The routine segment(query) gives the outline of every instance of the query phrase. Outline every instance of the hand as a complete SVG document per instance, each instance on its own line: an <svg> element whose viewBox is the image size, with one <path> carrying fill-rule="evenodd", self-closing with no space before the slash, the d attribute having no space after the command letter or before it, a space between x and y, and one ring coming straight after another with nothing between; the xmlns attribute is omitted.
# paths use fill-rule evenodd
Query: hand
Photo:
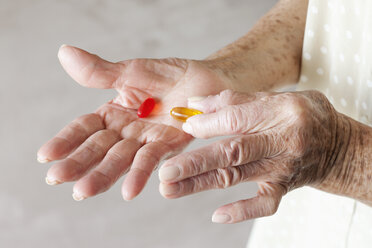
<svg viewBox="0 0 372 248"><path fill-rule="evenodd" d="M169 113L170 109L175 106L185 106L187 97L197 94L205 95L215 94L228 87L227 82L213 69L209 68L206 62L173 58L165 59L136 59L113 63L103 60L97 56L71 46L62 46L58 54L61 64L70 76L83 86L106 89L113 88L118 91L118 96L113 100L103 105L94 113L79 117L60 131L55 137L42 146L38 152L38 161L45 162L60 160L49 169L46 180L51 185L78 180L73 189L73 197L77 200L81 200L107 190L117 181L120 176L129 171L122 187L123 199L130 200L140 193L152 172L160 160L181 151L193 138L181 130L181 124L170 118ZM139 119L136 114L138 106L148 97L154 97L158 104L149 118Z"/></svg>
<svg viewBox="0 0 372 248"><path fill-rule="evenodd" d="M305 185L321 186L330 173L342 175L337 163L338 159L338 152L343 141L339 135L338 130L342 129L339 116L324 95L316 91L311 91L288 93L266 93L246 94L229 91L222 91L219 95L209 97L201 101L189 103L190 107L202 110L205 114L199 115L189 118L183 126L184 131L198 138L208 138L216 136L230 135L234 136L199 149L178 155L167 160L159 171L160 185L160 193L167 198L175 198L211 189L229 187L236 184L249 181L256 181L260 187L256 197L223 206L216 210L212 218L213 222L224 223L234 223L249 219L271 215L275 213L283 195L289 191Z"/></svg>

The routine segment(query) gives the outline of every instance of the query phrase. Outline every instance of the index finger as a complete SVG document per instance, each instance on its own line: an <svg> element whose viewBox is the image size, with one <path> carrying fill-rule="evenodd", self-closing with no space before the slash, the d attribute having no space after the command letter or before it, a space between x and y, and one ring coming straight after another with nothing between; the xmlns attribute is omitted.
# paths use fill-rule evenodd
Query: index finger
<svg viewBox="0 0 372 248"><path fill-rule="evenodd" d="M159 177L160 181L168 183L176 182L191 177L202 174L215 169L246 164L250 162L255 161L272 156L278 153L278 146L272 146L268 136L264 135L245 135L220 141L196 150L178 155L166 161L159 171Z"/></svg>

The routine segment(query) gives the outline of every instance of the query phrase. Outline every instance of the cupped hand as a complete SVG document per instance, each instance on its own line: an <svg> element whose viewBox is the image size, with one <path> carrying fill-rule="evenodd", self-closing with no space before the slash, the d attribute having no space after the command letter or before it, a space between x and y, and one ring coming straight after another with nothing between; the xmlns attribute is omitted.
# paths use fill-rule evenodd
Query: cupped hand
<svg viewBox="0 0 372 248"><path fill-rule="evenodd" d="M223 80L221 75L202 61L197 61L173 58L163 59L138 59L123 61L116 63L109 62L78 48L67 46L62 46L59 51L58 56L62 65L68 74L80 84L86 87L106 89L112 88L117 90L118 94L116 98L100 107L96 112L79 117L61 130L57 135L41 147L38 153L38 161L43 162L59 161L52 165L47 174L46 183L53 185L71 181L77 181L73 189L73 198L79 200L93 196L110 188L124 173L128 172L122 187L122 194L125 200L130 200L140 193L152 172L162 159L178 153L191 141L192 137L181 130L181 124L170 118L169 113L170 109L175 106L185 106L187 97L194 95L204 95L215 94L228 87L228 80ZM137 117L137 109L144 100L152 96L157 102L155 109L149 117L141 119Z"/></svg>
<svg viewBox="0 0 372 248"><path fill-rule="evenodd" d="M256 196L250 199L238 201L218 208L213 215L212 220L219 223L233 223L254 218L271 215L275 213L284 194L293 189L306 185L321 185L331 171L337 171L336 165L338 141L336 132L339 119L338 114L328 101L324 95L316 91L311 91L287 93L263 93L247 94L239 93L228 90L207 98L198 102L191 102L188 106L201 110L206 113L189 118L183 126L184 131L198 138L207 138L217 136L232 135L234 136L188 153L180 154L167 160L159 171L160 182L160 193L167 198L175 198L215 188L224 188L244 182L253 181L258 183L259 189Z"/></svg>

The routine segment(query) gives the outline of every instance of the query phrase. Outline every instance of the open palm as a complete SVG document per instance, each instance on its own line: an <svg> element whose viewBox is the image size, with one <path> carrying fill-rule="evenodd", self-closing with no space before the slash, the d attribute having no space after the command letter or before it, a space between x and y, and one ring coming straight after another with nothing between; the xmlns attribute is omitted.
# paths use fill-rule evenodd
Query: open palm
<svg viewBox="0 0 372 248"><path fill-rule="evenodd" d="M97 56L71 46L61 46L59 53L59 58L62 65L69 75L83 86L106 89L115 88L118 92L118 96L111 101L101 106L96 112L79 117L64 128L53 138L41 147L38 153L38 160L42 162L59 161L52 165L47 174L47 182L52 185L70 181L77 181L74 187L73 199L80 200L105 191L111 187L124 173L129 172L123 183L122 192L124 199L128 200L132 199L140 193L154 169L162 159L173 155L182 150L192 140L191 136L183 132L180 124L169 116L170 109L175 106L186 106L187 97L198 95L206 95L215 94L229 87L228 80L224 79L213 69L203 62L199 61L171 58L167 59L137 59L113 63L103 60ZM141 119L137 117L137 109L144 100L149 97L154 97L157 102L155 109L148 118Z"/></svg>

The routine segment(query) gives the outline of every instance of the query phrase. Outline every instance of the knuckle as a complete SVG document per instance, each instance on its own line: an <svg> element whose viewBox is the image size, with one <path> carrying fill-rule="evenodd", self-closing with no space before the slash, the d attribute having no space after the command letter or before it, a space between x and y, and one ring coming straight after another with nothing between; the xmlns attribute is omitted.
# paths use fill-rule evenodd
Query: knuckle
<svg viewBox="0 0 372 248"><path fill-rule="evenodd" d="M275 204L275 200L271 198L267 198L269 199L265 199L265 202L254 204L254 206L252 209L248 210L245 211L245 218L248 219L260 217L272 216L273 215L277 212L278 207L279 206Z"/></svg>
<svg viewBox="0 0 372 248"><path fill-rule="evenodd" d="M186 173L189 174L194 175L198 175L205 171L207 171L207 167L206 169L207 164L206 157L202 154L197 152L190 156L188 157L189 163L189 165L185 168L183 169L187 169Z"/></svg>
<svg viewBox="0 0 372 248"><path fill-rule="evenodd" d="M101 118L100 117L98 114L90 113L92 114L87 114L79 117L75 120L77 123L84 124L91 124L89 123L100 121Z"/></svg>
<svg viewBox="0 0 372 248"><path fill-rule="evenodd" d="M138 73L143 73L150 69L151 69L151 64L148 62L153 60L148 60L140 58L136 58L125 62L125 70L122 72L124 73L122 76L126 75L128 77L126 80L130 81L133 79L129 76L131 75L134 75Z"/></svg>
<svg viewBox="0 0 372 248"><path fill-rule="evenodd" d="M72 122L72 125L87 132L87 128L85 127L92 127L95 129L101 128L103 127L103 123L102 119L98 114L92 113L93 114L89 114L81 116L76 119Z"/></svg>
<svg viewBox="0 0 372 248"><path fill-rule="evenodd" d="M102 145L102 144L106 144L108 140L111 140L114 136L116 134L109 130L101 130L97 132L92 136L91 136L85 141L85 145L84 145L86 149L91 151L93 155L94 154L102 154L106 149L106 145Z"/></svg>
<svg viewBox="0 0 372 248"><path fill-rule="evenodd" d="M269 102L272 98L272 96L266 93L260 93L262 92L256 94L256 95L259 99L260 101L265 102Z"/></svg>
<svg viewBox="0 0 372 248"><path fill-rule="evenodd" d="M288 146L288 150L295 156L303 156L307 151L307 137L308 135L306 130L311 130L312 121L309 119L310 117L307 111L308 105L307 99L301 95L293 93L286 93L284 97L285 97L285 110L289 117L288 119L290 120L289 125L290 136L287 136L286 138Z"/></svg>
<svg viewBox="0 0 372 248"><path fill-rule="evenodd" d="M243 174L240 168L238 167L229 167L227 168L223 168L217 169L215 176L216 176L216 180L218 183L218 187L221 188L227 188L237 184L238 183L242 181L242 176Z"/></svg>
<svg viewBox="0 0 372 248"><path fill-rule="evenodd" d="M137 168L131 168L130 171L133 175L135 173L141 175L139 176L143 176L145 178L149 178L151 175L151 171L149 171L145 169L140 167L135 167Z"/></svg>
<svg viewBox="0 0 372 248"><path fill-rule="evenodd" d="M203 183L200 177L193 177L189 178L189 184L190 182L188 189L189 187L189 190L185 189L179 191L185 191L185 193L193 193L200 192L203 188Z"/></svg>
<svg viewBox="0 0 372 248"><path fill-rule="evenodd" d="M242 137L239 137L235 139L230 141L227 145L225 144L220 145L219 149L222 154L224 154L225 157L227 161L227 165L239 165L243 163L245 157L247 156L245 146L244 142Z"/></svg>
<svg viewBox="0 0 372 248"><path fill-rule="evenodd" d="M221 188L227 188L231 186L232 186L232 176L230 172L225 168L223 169L217 169L216 174L216 180L218 183L218 187Z"/></svg>
<svg viewBox="0 0 372 248"><path fill-rule="evenodd" d="M97 194L102 192L102 190L108 189L113 183L114 180L116 180L112 178L103 171L98 170L94 170L92 173L92 178L93 176L96 180L95 182L99 181L99 184L92 184L91 186L92 192L90 193L94 194Z"/></svg>
<svg viewBox="0 0 372 248"><path fill-rule="evenodd" d="M96 154L101 155L103 154L103 150L104 150L102 146L95 141L94 139L90 138L86 140L86 144L85 149L89 150L91 153L92 154Z"/></svg>
<svg viewBox="0 0 372 248"><path fill-rule="evenodd" d="M228 89L221 92L220 91L219 97L219 101L224 103L227 105L231 105L240 104L249 101L249 99L252 99L253 95L249 95L244 93L233 91L235 90Z"/></svg>
<svg viewBox="0 0 372 248"><path fill-rule="evenodd" d="M278 204L277 204L275 199L271 198L270 199L269 197L268 202L264 207L264 214L263 212L262 216L271 216L275 214L277 212L278 208Z"/></svg>
<svg viewBox="0 0 372 248"><path fill-rule="evenodd" d="M113 150L109 150L107 154L107 155L112 163L117 164L119 164L123 159L123 157L119 151Z"/></svg>
<svg viewBox="0 0 372 248"><path fill-rule="evenodd" d="M220 91L219 98L220 96L220 101L228 104L232 104L235 96L236 94L233 90L229 89L225 90L221 92Z"/></svg>
<svg viewBox="0 0 372 248"><path fill-rule="evenodd" d="M142 69L142 68L144 64L145 60L140 58L133 58L135 59L130 59L132 60L128 61L128 65L126 65L132 68L130 69Z"/></svg>
<svg viewBox="0 0 372 248"><path fill-rule="evenodd" d="M290 92L288 92L283 94L284 100L283 98L284 102L285 112L295 121L296 125L300 125L304 124L306 120L306 116L307 100L301 95Z"/></svg>
<svg viewBox="0 0 372 248"><path fill-rule="evenodd" d="M229 108L225 110L227 112L226 115L222 115L220 119L220 125L227 128L233 134L238 134L242 132L242 126L244 126L240 123L244 122L244 114L241 108L236 106L230 106Z"/></svg>

